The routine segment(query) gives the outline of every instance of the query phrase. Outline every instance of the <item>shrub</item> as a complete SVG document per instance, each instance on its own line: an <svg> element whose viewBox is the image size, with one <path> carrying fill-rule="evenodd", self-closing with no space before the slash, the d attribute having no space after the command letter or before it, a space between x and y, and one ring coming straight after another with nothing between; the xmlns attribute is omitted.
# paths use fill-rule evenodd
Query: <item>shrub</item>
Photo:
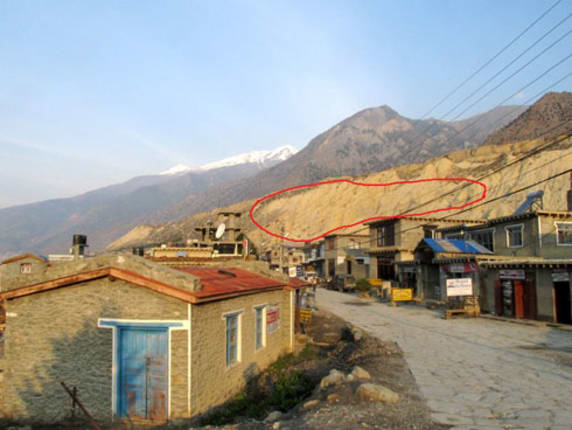
<svg viewBox="0 0 572 430"><path fill-rule="evenodd" d="M364 295L368 293L371 287L371 285L367 278L361 278L356 281L356 288Z"/></svg>

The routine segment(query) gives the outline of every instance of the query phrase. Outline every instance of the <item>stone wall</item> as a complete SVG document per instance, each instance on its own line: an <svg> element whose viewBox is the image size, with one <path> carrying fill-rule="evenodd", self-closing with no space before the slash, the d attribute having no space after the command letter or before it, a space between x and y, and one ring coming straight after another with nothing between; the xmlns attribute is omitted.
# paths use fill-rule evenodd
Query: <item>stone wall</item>
<svg viewBox="0 0 572 430"><path fill-rule="evenodd" d="M112 419L112 353L113 335L111 329L98 327L98 318L162 320L187 320L187 303L160 294L119 280L101 279L9 300L7 304L8 315L5 333L4 415L10 418L48 422L55 422L70 415L70 399L59 384L62 380L68 385L78 387L80 400L99 422L103 423ZM188 393L186 381L187 350L186 331L172 331L171 398L171 411L176 414L186 414Z"/></svg>
<svg viewBox="0 0 572 430"><path fill-rule="evenodd" d="M290 351L290 335L292 328L290 322L290 292L279 290L240 297L233 299L192 306L191 330L192 336L192 384L191 407L193 415L204 412L210 408L222 403L238 392L249 378L272 363L281 355ZM280 306L280 327L274 332L267 335L266 346L255 352L255 312L254 307L263 304ZM241 310L239 328L240 361L230 366L226 367L226 321L223 314Z"/></svg>
<svg viewBox="0 0 572 430"><path fill-rule="evenodd" d="M18 279L29 279L37 275L43 275L48 267L48 263L37 260L39 259L27 257L16 261L2 264L0 264L0 291L8 289L11 284ZM31 273L22 274L20 269L22 264L31 264Z"/></svg>

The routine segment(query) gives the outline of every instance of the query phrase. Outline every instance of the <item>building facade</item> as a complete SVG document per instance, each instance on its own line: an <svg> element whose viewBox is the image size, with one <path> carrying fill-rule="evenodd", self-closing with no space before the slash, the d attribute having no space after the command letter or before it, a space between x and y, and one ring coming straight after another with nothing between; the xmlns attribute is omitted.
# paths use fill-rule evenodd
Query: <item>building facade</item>
<svg viewBox="0 0 572 430"><path fill-rule="evenodd" d="M79 399L100 424L131 417L154 422L194 416L226 401L243 387L248 379L283 354L292 350L294 331L294 288L282 281L234 268L183 268L178 271L132 255L108 255L47 268L42 274L12 278L9 287L0 293L0 298L5 301L7 313L3 364L4 372L0 410L5 418L43 422L59 422L69 414L70 399L60 385L60 381L78 389Z"/></svg>

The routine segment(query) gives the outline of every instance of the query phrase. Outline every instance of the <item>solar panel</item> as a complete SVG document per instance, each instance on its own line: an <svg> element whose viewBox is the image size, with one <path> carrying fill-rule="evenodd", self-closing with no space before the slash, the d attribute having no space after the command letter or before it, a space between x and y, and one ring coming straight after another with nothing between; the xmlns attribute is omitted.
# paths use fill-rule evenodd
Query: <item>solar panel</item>
<svg viewBox="0 0 572 430"><path fill-rule="evenodd" d="M519 215L524 213L528 211L532 206L535 202L540 201L540 206L542 209L542 200L544 192L542 190L539 190L528 193L526 199L517 209L514 213L514 215Z"/></svg>

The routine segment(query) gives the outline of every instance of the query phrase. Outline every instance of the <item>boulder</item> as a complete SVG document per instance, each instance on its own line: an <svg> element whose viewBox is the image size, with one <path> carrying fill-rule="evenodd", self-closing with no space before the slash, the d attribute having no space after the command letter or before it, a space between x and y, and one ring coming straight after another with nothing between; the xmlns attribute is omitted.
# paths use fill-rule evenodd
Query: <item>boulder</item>
<svg viewBox="0 0 572 430"><path fill-rule="evenodd" d="M327 402L330 403L336 403L340 401L341 401L341 399L339 395L334 393L327 396Z"/></svg>
<svg viewBox="0 0 572 430"><path fill-rule="evenodd" d="M399 395L393 391L381 385L369 383L364 383L359 386L356 392L357 396L361 399L371 401L389 403L395 403L399 401Z"/></svg>
<svg viewBox="0 0 572 430"><path fill-rule="evenodd" d="M315 400L310 400L304 403L303 405L303 409L308 409L312 408L316 406L320 403L319 400L313 399Z"/></svg>
<svg viewBox="0 0 572 430"><path fill-rule="evenodd" d="M354 366L349 376L353 376L356 379L363 379L367 380L371 379L371 377L369 373L364 369L358 366Z"/></svg>
<svg viewBox="0 0 572 430"><path fill-rule="evenodd" d="M323 389L328 387L329 386L333 385L337 385L344 382L345 380L345 374L335 369L332 369L328 375L323 378L322 379L320 383L320 388Z"/></svg>
<svg viewBox="0 0 572 430"><path fill-rule="evenodd" d="M282 416L282 412L278 411L273 411L268 415L264 421L267 423L270 423L279 420Z"/></svg>

